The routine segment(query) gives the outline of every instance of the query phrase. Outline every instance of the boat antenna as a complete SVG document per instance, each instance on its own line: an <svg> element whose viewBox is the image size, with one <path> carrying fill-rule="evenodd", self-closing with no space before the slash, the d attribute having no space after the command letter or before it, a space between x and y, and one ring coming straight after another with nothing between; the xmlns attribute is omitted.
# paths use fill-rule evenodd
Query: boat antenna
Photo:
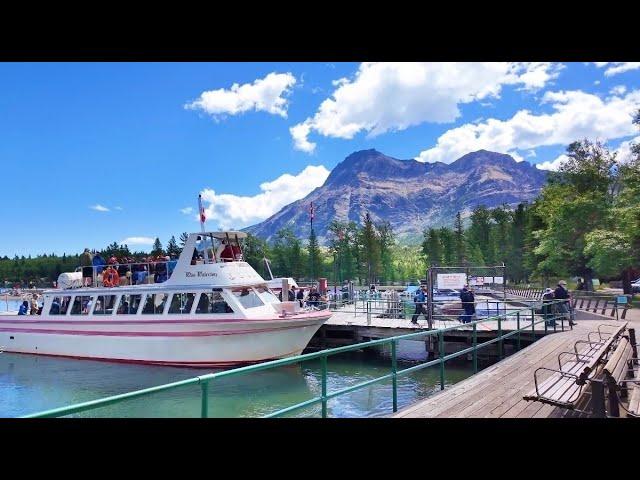
<svg viewBox="0 0 640 480"><path fill-rule="evenodd" d="M265 257L263 257L264 262L270 275L272 281L274 278L272 272L270 268L269 260Z"/></svg>
<svg viewBox="0 0 640 480"><path fill-rule="evenodd" d="M205 231L205 227L204 224L206 220L205 212L202 203L202 197L200 193L198 197L199 209L199 216L201 228L201 231L204 235ZM204 248L204 257L205 263L210 263L208 258L207 247L206 236L205 238L203 234Z"/></svg>

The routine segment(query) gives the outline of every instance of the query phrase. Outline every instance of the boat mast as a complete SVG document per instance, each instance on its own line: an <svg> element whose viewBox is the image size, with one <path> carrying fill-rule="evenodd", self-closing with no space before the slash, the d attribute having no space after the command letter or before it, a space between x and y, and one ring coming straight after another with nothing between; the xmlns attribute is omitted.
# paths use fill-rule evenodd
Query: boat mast
<svg viewBox="0 0 640 480"><path fill-rule="evenodd" d="M199 207L199 211L201 230L203 234L205 233L205 228L204 223L206 218L202 204L202 199L200 193L198 197ZM204 249L204 258L205 264L210 263L208 258L207 245L206 237L203 235Z"/></svg>

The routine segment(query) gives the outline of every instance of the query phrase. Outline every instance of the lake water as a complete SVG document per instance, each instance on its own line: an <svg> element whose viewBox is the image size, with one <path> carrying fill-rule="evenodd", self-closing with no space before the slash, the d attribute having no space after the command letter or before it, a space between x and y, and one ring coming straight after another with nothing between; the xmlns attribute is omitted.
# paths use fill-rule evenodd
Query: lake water
<svg viewBox="0 0 640 480"><path fill-rule="evenodd" d="M10 353L0 353L0 417L13 417L189 378L209 372L209 370L151 366L93 361ZM320 361L310 361L305 363L220 380L210 384L209 413L210 417L258 417L319 395L321 387ZM74 415L80 417L198 417L200 413L200 387L196 385L181 388ZM332 392L385 374L390 371L390 361L386 353L351 352L331 357L328 362L328 391ZM392 413L391 381L385 381L330 400L327 405L330 417L355 417L382 416ZM439 367L431 367L426 369L398 378L398 402L400 409L439 391ZM414 365L417 360L426 360L424 345L420 342L403 341L399 347L399 368ZM447 385L457 382L471 375L471 368L448 365L446 371ZM306 417L320 417L320 404L294 412L289 416Z"/></svg>
<svg viewBox="0 0 640 480"><path fill-rule="evenodd" d="M10 353L0 353L0 417L14 417L194 377L214 370L138 365ZM317 360L217 381L210 384L209 413L210 417L258 417L319 395L321 388L320 362ZM74 415L80 417L198 417L200 413L200 386L194 385ZM390 373L390 362L388 350L353 352L330 357L328 363L328 391L330 392ZM385 381L330 400L327 411L331 417L354 417L383 416L392 413L392 396L391 381ZM398 378L398 405L402 408L439 391L439 369L435 366ZM401 341L398 349L399 369L427 360L423 342ZM469 364L458 366L448 364L446 371L447 386L472 375ZM320 417L320 404L290 413L290 416L309 417ZM9 309L17 310L21 302L9 301ZM3 298L0 312L5 311L5 303Z"/></svg>

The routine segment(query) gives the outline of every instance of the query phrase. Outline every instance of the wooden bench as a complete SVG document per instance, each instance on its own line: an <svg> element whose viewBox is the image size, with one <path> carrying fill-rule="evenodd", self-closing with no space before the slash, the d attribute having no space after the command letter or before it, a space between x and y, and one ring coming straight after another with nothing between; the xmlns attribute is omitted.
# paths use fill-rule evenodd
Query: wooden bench
<svg viewBox="0 0 640 480"><path fill-rule="evenodd" d="M620 397L624 398L628 398L629 385L632 385L632 392L628 407L626 409L630 416L640 416L640 379L635 374L635 367L638 363L637 347L634 329L629 329L627 335L621 337L603 369L602 379L607 388L608 406L608 415L614 417L620 417Z"/></svg>
<svg viewBox="0 0 640 480"><path fill-rule="evenodd" d="M613 331L607 333L602 330L603 325L599 326L597 332L591 332L587 340L580 340L575 343L573 352L561 352L558 356L558 370L545 367L540 367L534 371L534 380L535 388L523 397L526 401L536 401L573 410L581 399L586 390L585 386L597 373L598 366L602 364L607 354L615 343L625 330L627 326L626 322L618 327L612 326ZM538 373L542 371L549 371L553 373L542 382L538 384ZM571 360L563 363L562 359L568 356ZM592 334L599 337L591 339ZM583 349L578 351L583 345Z"/></svg>

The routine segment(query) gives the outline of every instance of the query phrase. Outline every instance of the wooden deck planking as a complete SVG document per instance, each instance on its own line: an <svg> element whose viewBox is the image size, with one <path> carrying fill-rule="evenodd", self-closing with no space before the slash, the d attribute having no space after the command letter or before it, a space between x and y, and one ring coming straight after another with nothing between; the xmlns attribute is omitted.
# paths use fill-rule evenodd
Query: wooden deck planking
<svg viewBox="0 0 640 480"><path fill-rule="evenodd" d="M504 360L453 386L444 391L396 413L393 417L474 417L535 418L564 416L562 409L539 402L527 402L522 397L534 388L533 374L536 368L543 366L550 368L558 368L557 355L562 351L570 351L577 339L585 339L591 328L580 324L575 329L548 336Z"/></svg>

